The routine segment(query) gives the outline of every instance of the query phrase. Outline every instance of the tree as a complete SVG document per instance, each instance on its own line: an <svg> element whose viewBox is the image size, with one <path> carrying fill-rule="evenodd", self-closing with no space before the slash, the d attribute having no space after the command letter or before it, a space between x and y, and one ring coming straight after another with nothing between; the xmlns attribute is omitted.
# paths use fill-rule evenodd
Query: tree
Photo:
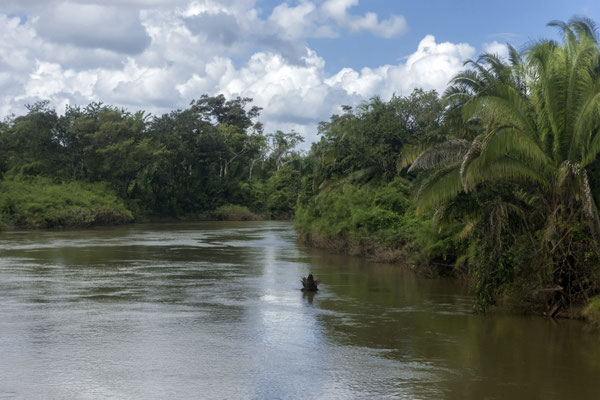
<svg viewBox="0 0 600 400"><path fill-rule="evenodd" d="M57 127L58 117L55 111L49 107L49 101L41 101L27 106L28 111L26 115L14 118L5 131L5 137L8 153L6 163L6 167L16 173L32 175L52 173L58 163L59 144L57 140Z"/></svg>
<svg viewBox="0 0 600 400"><path fill-rule="evenodd" d="M293 151L298 144L304 142L304 138L298 133L292 130L290 133L285 133L279 130L274 133L267 135L267 137L271 143L270 146L272 150L270 156L275 162L277 170L280 170L282 166L291 161L297 153Z"/></svg>
<svg viewBox="0 0 600 400"><path fill-rule="evenodd" d="M512 55L512 65L505 65L496 58L486 55L469 70L456 77L446 96L457 99L465 120L478 119L481 125L482 133L471 141L455 140L437 146L421 154L410 169L437 167L435 172L424 181L417 196L420 210L435 209L438 215L450 209L460 197L500 183L512 184L513 196L502 201L492 200L496 207L482 207L476 214L480 225L493 221L500 229L498 237L502 236L502 229L508 228L511 213L520 217L524 225L535 226L535 232L530 234L538 241L537 250L540 262L539 269L536 273L537 285L551 285L557 292L554 302L568 304L599 289L598 271L590 267L589 245L596 249L594 256L597 260L600 223L596 206L592 196L586 169L596 158L600 149L600 83L599 66L600 54L593 24L586 19L572 19L569 23L551 22L564 33L564 42L541 41L525 51L526 63L521 66L519 57ZM593 239L583 246L576 242L584 237L586 231ZM505 248L497 254L506 255ZM527 212L522 208L529 205Z"/></svg>
<svg viewBox="0 0 600 400"><path fill-rule="evenodd" d="M404 167L400 155L408 145L438 140L436 136L440 135L442 110L440 99L435 91L427 92L416 89L409 97L392 97L388 103L376 97L354 109L348 106L343 107L344 114L331 116L330 121L319 124L319 132L323 139L310 151L315 154L319 153L322 161L320 168L324 179L334 179L354 173L362 180L368 180L377 176L385 176L387 180L401 174Z"/></svg>
<svg viewBox="0 0 600 400"><path fill-rule="evenodd" d="M247 111L246 106L252 102L252 98L241 98L239 96L232 100L227 100L223 94L219 94L218 96L210 97L207 95L202 95L200 99L191 102L191 109L195 112L202 118L207 121L217 122L215 124L223 124L239 126L243 131L255 125L258 131L259 125L254 124L252 120L260 115L261 107L253 106Z"/></svg>

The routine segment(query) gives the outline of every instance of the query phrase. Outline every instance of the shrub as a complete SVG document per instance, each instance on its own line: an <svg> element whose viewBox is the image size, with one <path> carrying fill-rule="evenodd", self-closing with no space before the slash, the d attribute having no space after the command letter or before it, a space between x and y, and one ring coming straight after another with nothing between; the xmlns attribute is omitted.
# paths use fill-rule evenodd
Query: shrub
<svg viewBox="0 0 600 400"><path fill-rule="evenodd" d="M70 227L128 223L133 221L134 217L133 213L127 209L122 200L107 185L98 183L93 184L75 181L69 182L55 182L50 179L41 177L34 177L0 181L0 223L5 226L13 226L29 228Z"/></svg>
<svg viewBox="0 0 600 400"><path fill-rule="evenodd" d="M353 243L363 243L393 248L399 248L412 241L422 221L416 217L408 199L408 188L397 179L385 184L374 182L362 185L348 183L323 190L318 195L298 206L294 220L299 233L305 238L312 235L327 239L341 239Z"/></svg>

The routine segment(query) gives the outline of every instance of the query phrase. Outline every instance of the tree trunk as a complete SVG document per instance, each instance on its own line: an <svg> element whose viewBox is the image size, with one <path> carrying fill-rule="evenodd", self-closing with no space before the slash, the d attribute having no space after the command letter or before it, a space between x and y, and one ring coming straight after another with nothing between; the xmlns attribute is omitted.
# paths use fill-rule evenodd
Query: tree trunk
<svg viewBox="0 0 600 400"><path fill-rule="evenodd" d="M255 164L258 159L253 159L251 162L249 170L249 176L248 180L250 181L252 179L252 175L253 169Z"/></svg>

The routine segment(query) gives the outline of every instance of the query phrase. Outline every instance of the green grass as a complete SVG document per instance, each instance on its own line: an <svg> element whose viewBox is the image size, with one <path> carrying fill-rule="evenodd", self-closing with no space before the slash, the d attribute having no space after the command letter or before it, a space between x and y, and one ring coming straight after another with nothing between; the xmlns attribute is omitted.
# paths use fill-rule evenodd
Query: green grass
<svg viewBox="0 0 600 400"><path fill-rule="evenodd" d="M41 228L60 227L80 227L98 225L118 224L132 222L134 218L133 214L107 185L98 183L93 184L75 181L69 182L55 182L51 179L39 177L28 179L0 180L0 223L5 227Z"/></svg>

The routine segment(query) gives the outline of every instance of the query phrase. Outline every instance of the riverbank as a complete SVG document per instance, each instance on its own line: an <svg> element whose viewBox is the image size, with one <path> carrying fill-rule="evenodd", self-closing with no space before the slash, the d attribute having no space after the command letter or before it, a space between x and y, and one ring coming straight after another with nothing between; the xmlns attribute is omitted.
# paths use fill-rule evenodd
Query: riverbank
<svg viewBox="0 0 600 400"><path fill-rule="evenodd" d="M43 177L30 177L23 179L7 179L0 181L0 230L25 229L74 229L127 224L135 222L215 221L257 221L271 219L266 216L252 211L247 207L231 204L223 205L214 210L201 213L188 214L181 216L159 216L146 214L135 205L120 198L109 185L101 183L89 183L77 181L62 182Z"/></svg>
<svg viewBox="0 0 600 400"><path fill-rule="evenodd" d="M303 243L311 247L331 251L338 254L345 254L353 256L362 257L374 262L384 263L409 265L408 262L409 257L404 249L388 247L374 242L360 241L354 241L338 238L325 237L315 233L299 233L299 240Z"/></svg>
<svg viewBox="0 0 600 400"><path fill-rule="evenodd" d="M372 262L386 264L396 264L401 267L409 269L418 275L425 278L447 278L469 284L468 275L460 272L451 261L442 259L426 261L413 246L406 246L399 248L395 248L383 245L374 241L356 241L340 238L325 237L316 233L299 232L297 228L299 242L317 249L326 250L335 254L346 255L367 259ZM564 319L584 320L594 327L600 327L600 298L592 298L588 303L573 304L566 308L553 309L548 291L537 291L526 297L521 293L513 293L507 292L500 296L496 305L486 311L490 313L507 312L514 314L534 315L549 318ZM422 263L416 260L423 260Z"/></svg>
<svg viewBox="0 0 600 400"><path fill-rule="evenodd" d="M180 222L197 222L220 221L259 221L274 220L261 214L253 212L248 208L244 206L232 205L224 205L215 210L202 213L195 213L178 216L168 216L146 215L142 216L135 221L138 222L155 222L159 223Z"/></svg>

